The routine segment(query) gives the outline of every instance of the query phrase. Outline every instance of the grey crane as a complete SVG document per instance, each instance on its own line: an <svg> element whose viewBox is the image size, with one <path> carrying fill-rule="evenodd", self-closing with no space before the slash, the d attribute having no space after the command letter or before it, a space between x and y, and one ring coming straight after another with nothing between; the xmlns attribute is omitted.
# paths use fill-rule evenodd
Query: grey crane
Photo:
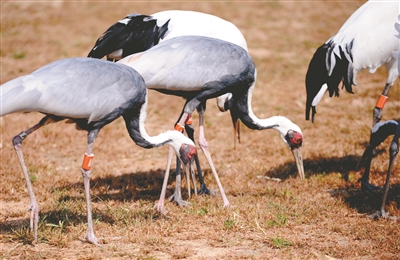
<svg viewBox="0 0 400 260"><path fill-rule="evenodd" d="M232 23L219 17L209 14L200 12L184 10L166 10L149 15L133 13L127 16L109 27L97 40L87 57L98 58L103 58L105 55L109 61L115 61L135 53L141 52L153 47L162 42L179 36L191 35L204 36L220 39L239 45L247 51L247 43L243 35L237 27ZM217 98L217 105L222 112L229 110L231 93L227 93ZM197 155L195 160L199 176L200 184L200 188L199 193L210 193L204 181L200 164ZM236 148L236 140L240 141L240 125L238 121L234 125L234 145ZM185 123L185 129L189 137L194 141L194 130L190 121ZM201 107L198 108L199 118L199 122L203 121L205 108ZM179 160L177 160L177 183L180 184L180 169ZM203 128L200 128L200 135L204 136ZM181 206L184 202L177 201Z"/></svg>
<svg viewBox="0 0 400 260"><path fill-rule="evenodd" d="M165 41L146 51L128 56L117 62L132 67L140 73L145 81L147 88L156 90L160 92L183 97L186 101L180 118L176 126L180 130L190 118L194 110L200 106L204 108L207 100L228 93L232 93L230 112L234 122L241 120L245 126L255 130L274 129L278 131L283 140L290 148L295 158L300 177L304 179L304 171L301 150L303 136L300 128L286 117L280 116L275 116L265 119L260 119L255 116L251 107L251 100L256 78L256 70L254 62L246 50L235 44L210 37L196 36L182 36ZM208 144L204 136L199 135L199 144L208 161L220 191L225 207L230 205L212 161L208 148ZM164 212L164 198L165 190L164 188L156 208L160 211ZM200 129L204 127L204 122L200 121ZM175 198L180 195L175 192ZM164 178L168 178L167 172Z"/></svg>
<svg viewBox="0 0 400 260"><path fill-rule="evenodd" d="M29 135L46 124L57 122L66 119L70 122L76 123L77 128L88 131L88 143L81 170L83 176L87 208L88 231L85 237L89 243L98 244L98 240L94 234L92 217L90 193L90 184L91 166L93 157L92 150L94 142L101 128L110 123L121 116L124 118L129 135L136 144L147 149L160 146L166 144L170 145L185 166L186 172L190 171L189 167L196 153L195 145L191 140L178 131L168 131L155 136L150 136L146 133L144 124L146 119L147 97L147 89L143 79L136 71L124 65L96 59L78 58L70 58L51 63L39 69L28 75L19 77L3 84L0 88L2 109L0 116L16 112L32 112L36 111L45 114L44 118L37 124L15 136L12 141L20 163L28 188L30 199L30 228L34 230L34 237L37 241L39 209L24 160L22 150L22 141Z"/></svg>

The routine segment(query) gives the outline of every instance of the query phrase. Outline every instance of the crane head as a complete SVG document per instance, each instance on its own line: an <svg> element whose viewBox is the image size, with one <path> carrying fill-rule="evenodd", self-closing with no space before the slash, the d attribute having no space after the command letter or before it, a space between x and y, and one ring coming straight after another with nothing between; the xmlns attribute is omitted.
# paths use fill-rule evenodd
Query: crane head
<svg viewBox="0 0 400 260"><path fill-rule="evenodd" d="M179 156L181 160L184 165L192 164L193 160L194 162L194 157L196 156L197 152L195 146L194 146L190 144L184 144L186 143L182 144L179 150Z"/></svg>
<svg viewBox="0 0 400 260"><path fill-rule="evenodd" d="M295 159L298 172L300 179L305 179L304 169L302 156L301 149L303 138L302 133L294 130L289 130L286 135L285 137L285 141L289 146Z"/></svg>

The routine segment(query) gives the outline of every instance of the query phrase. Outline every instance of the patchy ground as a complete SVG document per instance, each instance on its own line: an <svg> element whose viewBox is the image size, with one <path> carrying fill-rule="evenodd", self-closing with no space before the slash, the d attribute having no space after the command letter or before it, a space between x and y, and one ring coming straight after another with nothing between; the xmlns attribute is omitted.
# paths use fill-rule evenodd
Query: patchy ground
<svg viewBox="0 0 400 260"><path fill-rule="evenodd" d="M74 126L61 123L47 126L30 136L24 143L24 152L37 198L41 208L38 244L32 245L32 235L29 231L28 197L25 183L11 141L12 137L40 120L38 113L8 115L2 119L1 134L0 252L2 259L302 259L398 259L400 250L400 222L384 220L375 221L366 217L380 207L382 192L369 194L360 190L359 179L363 171L355 169L369 138L373 107L384 85L387 72L380 68L374 75L364 71L358 75L354 95L341 91L340 98L324 98L319 106L315 124L304 120L306 94L304 80L308 64L316 48L333 34L364 1L338 2L120 2L63 1L55 2L25 2L1 1L1 83L31 72L52 61L69 57L86 56L100 34L111 25L129 13L150 14L161 10L176 9L194 10L214 14L235 23L246 37L250 52L258 69L258 77L252 103L254 112L260 119L280 114L288 117L302 128L304 136L303 152L306 180L302 181L298 178L292 155L275 130L253 131L242 126L242 143L234 149L230 115L219 112L213 99L209 101L206 116L206 134L214 162L233 208L224 209L220 197L199 196L190 198L191 206L183 208L167 202L168 217L161 216L151 208L159 198L166 161L167 147L150 150L141 149L130 140L122 119L110 124L101 131L93 149L96 156L92 179L92 190L95 232L103 247L97 247L81 241L86 229L86 210L80 166L86 143L86 132L77 132ZM146 130L152 135L171 129L184 103L182 99L150 91ZM388 141L378 147L373 163L371 179L374 184L383 185L388 163ZM387 205L389 213L400 218L400 181L398 160L394 169ZM397 119L400 105L399 83L395 83L384 111L384 119ZM213 189L217 187L203 154L199 152L208 185ZM172 175L167 196L173 191L174 179ZM280 183L263 177L280 178Z"/></svg>

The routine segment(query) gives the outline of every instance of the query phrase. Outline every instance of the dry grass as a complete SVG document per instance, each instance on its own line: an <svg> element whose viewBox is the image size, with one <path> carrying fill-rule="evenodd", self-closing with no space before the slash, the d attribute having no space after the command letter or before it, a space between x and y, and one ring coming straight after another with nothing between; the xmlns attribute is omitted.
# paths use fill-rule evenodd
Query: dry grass
<svg viewBox="0 0 400 260"><path fill-rule="evenodd" d="M242 142L234 151L232 130L229 116L218 111L213 100L209 102L206 117L206 134L215 164L233 208L223 209L220 197L199 196L188 199L193 205L184 209L167 202L168 218L159 215L152 208L159 196L167 151L166 147L146 151L138 147L129 139L121 119L101 130L94 148L96 156L92 180L92 190L95 231L104 246L98 247L80 241L86 231L86 212L80 166L86 143L86 133L75 131L74 126L61 123L47 126L29 137L24 143L24 153L41 209L38 244L31 246L32 235L29 231L28 197L25 183L11 143L12 137L35 123L42 117L38 114L16 114L6 116L1 126L1 179L0 245L2 259L300 259L398 259L400 249L400 230L398 222L383 220L375 221L365 217L379 207L383 193L368 194L360 190L359 178L363 172L354 170L369 137L373 106L384 85L386 74L382 68L372 75L365 71L359 74L354 96L343 92L340 98L325 98L319 106L315 124L304 121L305 95L304 79L308 64L316 48L333 34L363 1L313 2L96 2L25 2L17 3L1 1L1 83L30 72L52 61L68 57L86 55L99 35L111 24L131 12L148 14L167 9L188 9L212 13L234 22L243 31L258 69L258 79L253 100L253 111L261 118L279 114L287 116L303 129L304 139L303 155L307 180L298 180L292 155L275 131L252 131L243 127ZM163 95L151 91L146 128L151 135L171 128L184 102L178 98ZM383 185L388 162L388 140L382 145L373 161L371 180L378 185ZM398 162L394 170L387 206L391 215L400 217L400 179ZM384 114L384 120L398 118L400 99L398 82L392 89ZM208 185L215 190L216 185L204 157L200 152ZM256 176L280 177L283 182L270 181ZM168 193L171 193L174 183L172 178Z"/></svg>

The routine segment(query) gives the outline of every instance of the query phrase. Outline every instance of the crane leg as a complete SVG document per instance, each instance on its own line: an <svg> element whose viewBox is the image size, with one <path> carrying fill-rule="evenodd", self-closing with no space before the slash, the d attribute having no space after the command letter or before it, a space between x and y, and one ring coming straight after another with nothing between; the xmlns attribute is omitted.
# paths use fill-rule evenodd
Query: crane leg
<svg viewBox="0 0 400 260"><path fill-rule="evenodd" d="M181 163L179 159L177 157L176 162L176 185L174 193L171 197L170 195L169 201L173 199L178 205L183 207L184 206L191 205L191 203L184 200L183 201L181 190L181 170L180 172L181 167ZM190 186L188 187L190 190ZM190 185L190 183L188 184Z"/></svg>
<svg viewBox="0 0 400 260"><path fill-rule="evenodd" d="M199 178L200 186L199 194L210 194L210 192L206 186L206 182L205 184L203 173L200 164L199 159L197 153L195 157L194 157ZM189 138L194 142L194 130L191 124L186 124L185 127L186 132ZM195 182L196 181L193 181L195 188L195 193L197 196L197 188ZM194 174L192 171L192 178L194 178Z"/></svg>
<svg viewBox="0 0 400 260"><path fill-rule="evenodd" d="M173 148L171 147L170 146L168 156L166 170L164 176L163 184L162 189L160 196L160 198L158 202L154 207L157 211L165 215L167 214L164 207L166 191L169 177L171 162L172 162L172 158L174 154Z"/></svg>
<svg viewBox="0 0 400 260"><path fill-rule="evenodd" d="M166 169L164 177L162 189L158 203L153 207L158 211L165 215L166 213L164 206L165 202L165 198L168 181L172 159L174 152L172 147L170 147L169 150ZM180 165L180 161L177 156L176 163L177 161L176 172L176 187L173 195L168 199L170 200L174 199L174 200L178 205L183 206L190 204L182 199L181 190L181 180ZM182 114L179 122L175 125L175 130L182 132L184 128L182 126L186 120L189 114L185 114L184 119ZM190 189L190 186L187 188Z"/></svg>
<svg viewBox="0 0 400 260"><path fill-rule="evenodd" d="M53 118L49 116L45 116L45 117L41 119L39 123L26 130L27 131L22 131L19 135L15 136L12 140L13 145L20 163L23 173L27 186L28 192L30 199L29 212L30 210L30 230L34 232L34 241L37 241L38 228L39 214L39 208L33 189L29 174L25 163L24 158L22 151L22 142L27 136L43 126L50 123L56 122L61 119Z"/></svg>
<svg viewBox="0 0 400 260"><path fill-rule="evenodd" d="M84 155L84 159L82 164L81 173L82 173L85 192L86 203L87 209L87 214L88 230L84 238L91 243L99 246L98 240L94 233L92 213L91 199L90 190L90 178L91 174L92 162L94 156L92 153L92 149L93 143L98 134L98 130L93 130L88 133L88 145L86 151Z"/></svg>
<svg viewBox="0 0 400 260"><path fill-rule="evenodd" d="M230 204L228 200L223 187L221 183L218 175L214 165L212 161L211 156L208 150L208 144L205 138L204 131L204 116L200 113L199 120L200 124L199 129L199 144L209 164L220 191L223 201L224 205L222 206L226 207L230 206Z"/></svg>
<svg viewBox="0 0 400 260"><path fill-rule="evenodd" d="M388 98L388 96L387 96L391 86L389 83L386 83L385 87L376 104L376 105L373 110L373 126L380 121L383 115L383 109L385 105Z"/></svg>

